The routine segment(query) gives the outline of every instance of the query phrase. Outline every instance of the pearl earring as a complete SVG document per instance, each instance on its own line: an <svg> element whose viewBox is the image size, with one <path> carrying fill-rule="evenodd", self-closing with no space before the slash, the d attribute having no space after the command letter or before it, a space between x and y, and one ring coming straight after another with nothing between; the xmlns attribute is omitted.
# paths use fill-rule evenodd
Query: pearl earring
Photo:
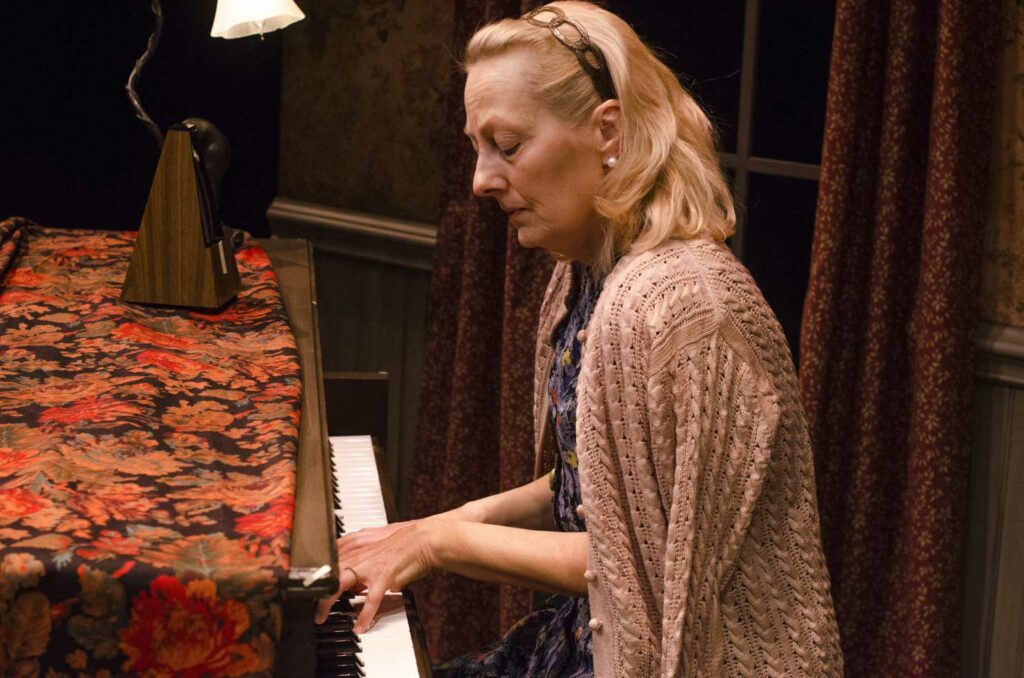
<svg viewBox="0 0 1024 678"><path fill-rule="evenodd" d="M617 165L618 159L614 156L610 156L605 162L605 166L609 169L613 168Z"/></svg>

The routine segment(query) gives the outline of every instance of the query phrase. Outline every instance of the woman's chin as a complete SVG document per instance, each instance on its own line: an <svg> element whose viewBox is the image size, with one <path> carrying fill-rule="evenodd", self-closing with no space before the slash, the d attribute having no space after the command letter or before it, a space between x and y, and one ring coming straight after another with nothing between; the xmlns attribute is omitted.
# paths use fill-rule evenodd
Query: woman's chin
<svg viewBox="0 0 1024 678"><path fill-rule="evenodd" d="M543 249L554 252L550 247L554 244L552 241L553 231L544 224L533 222L529 222L519 217L511 222L512 227L516 230L517 239L520 246L530 249Z"/></svg>
<svg viewBox="0 0 1024 678"><path fill-rule="evenodd" d="M519 228L516 231L518 241L521 246L525 248L535 248L543 246L533 229L527 226Z"/></svg>

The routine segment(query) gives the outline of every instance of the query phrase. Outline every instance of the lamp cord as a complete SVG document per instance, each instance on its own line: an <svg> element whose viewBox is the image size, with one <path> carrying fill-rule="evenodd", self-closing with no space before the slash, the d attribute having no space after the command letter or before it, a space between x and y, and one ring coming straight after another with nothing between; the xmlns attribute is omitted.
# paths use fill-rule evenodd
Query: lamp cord
<svg viewBox="0 0 1024 678"><path fill-rule="evenodd" d="M143 109L139 98L134 88L142 69L151 58L157 47L161 36L164 19L160 0L151 0L151 8L155 17L155 24L153 33L149 37L146 50L136 61L125 88L135 111L136 117L142 121L156 140L158 145L162 147L163 141L163 135L159 127Z"/></svg>

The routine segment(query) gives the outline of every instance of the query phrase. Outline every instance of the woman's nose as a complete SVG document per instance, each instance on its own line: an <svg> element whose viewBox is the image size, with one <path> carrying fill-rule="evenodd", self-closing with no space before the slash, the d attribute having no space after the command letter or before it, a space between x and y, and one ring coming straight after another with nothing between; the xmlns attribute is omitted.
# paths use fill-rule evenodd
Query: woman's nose
<svg viewBox="0 0 1024 678"><path fill-rule="evenodd" d="M497 171L489 161L481 155L477 159L473 180L473 193L479 197L493 197L507 188L507 181L501 173Z"/></svg>

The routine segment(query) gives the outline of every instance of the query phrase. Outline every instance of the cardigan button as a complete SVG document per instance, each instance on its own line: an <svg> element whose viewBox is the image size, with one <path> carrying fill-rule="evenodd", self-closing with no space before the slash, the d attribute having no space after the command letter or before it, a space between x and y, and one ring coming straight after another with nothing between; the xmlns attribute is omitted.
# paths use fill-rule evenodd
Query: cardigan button
<svg viewBox="0 0 1024 678"><path fill-rule="evenodd" d="M576 337L579 342L585 343L587 338L587 331L584 329L582 329L577 332Z"/></svg>
<svg viewBox="0 0 1024 678"><path fill-rule="evenodd" d="M589 628L593 631L597 631L602 628L603 624L599 619L595 618L591 618L588 623Z"/></svg>
<svg viewBox="0 0 1024 678"><path fill-rule="evenodd" d="M596 576L594 572L589 569L585 570L583 575L585 580L589 582L593 582L596 580Z"/></svg>
<svg viewBox="0 0 1024 678"><path fill-rule="evenodd" d="M585 519L585 509L583 504L579 504L576 508L576 512L577 516L581 519Z"/></svg>

